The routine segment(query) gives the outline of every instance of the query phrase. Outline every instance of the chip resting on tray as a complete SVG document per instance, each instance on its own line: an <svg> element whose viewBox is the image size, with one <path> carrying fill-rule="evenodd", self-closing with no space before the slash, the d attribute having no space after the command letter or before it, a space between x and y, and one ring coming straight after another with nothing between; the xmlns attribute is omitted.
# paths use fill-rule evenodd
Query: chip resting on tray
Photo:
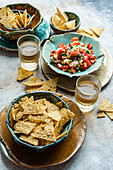
<svg viewBox="0 0 113 170"><path fill-rule="evenodd" d="M69 120L75 116L74 113L73 113L60 105L60 107L59 108L56 104L52 103L44 98L35 100L33 96L29 97L25 96L18 102L20 103L14 103L11 109L10 116L10 125L13 129L14 132L19 138L21 140L35 146L42 146L47 145L56 141L64 136L67 132L67 131L62 132L63 129L65 125Z"/></svg>

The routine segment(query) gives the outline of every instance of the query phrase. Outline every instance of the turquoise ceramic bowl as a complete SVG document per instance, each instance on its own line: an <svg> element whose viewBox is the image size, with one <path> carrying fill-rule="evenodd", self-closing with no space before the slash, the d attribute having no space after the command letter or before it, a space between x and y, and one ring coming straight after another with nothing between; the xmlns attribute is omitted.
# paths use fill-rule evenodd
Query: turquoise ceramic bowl
<svg viewBox="0 0 113 170"><path fill-rule="evenodd" d="M35 15L31 23L27 28L20 30L8 30L3 26L1 24L0 29L0 36L6 40L16 40L21 36L27 34L34 34L37 28L41 23L43 19L42 14L41 16L40 10L31 5L27 3L17 3L15 4L11 4L7 5L8 8L9 6L11 10L20 10L24 11L26 9L28 14L29 14L31 17L34 13Z"/></svg>
<svg viewBox="0 0 113 170"><path fill-rule="evenodd" d="M69 107L61 98L50 92L41 91L39 92L33 92L24 94L18 97L11 102L13 103L11 103L7 113L6 124L8 128L9 131L17 144L24 146L29 147L38 151L42 151L57 144L67 138L68 135L71 129L73 123L73 119L72 119L67 123L62 132L62 133L66 131L67 131L67 134L66 135L55 142L52 143L45 146L34 146L23 141L19 139L19 138L15 133L14 135L13 130L11 126L10 125L10 114L11 108L14 103L18 103L21 99L22 98L26 96L30 97L33 96L34 96L34 100L45 98L50 101L50 102L55 104L56 103L62 101L63 103L63 107L67 108L69 111Z"/></svg>
<svg viewBox="0 0 113 170"><path fill-rule="evenodd" d="M89 37L85 36L75 33L64 33L66 34L54 35L52 37L51 36L49 41L48 39L44 45L43 50L43 57L45 61L51 69L58 73L59 74L60 74L71 77L86 75L95 71L98 70L102 63L104 59L104 55L103 50L99 42L99 41L96 40ZM59 45L59 43L64 43L64 45L66 45L70 42L73 37L78 37L81 42L85 43L89 43L93 44L93 50L96 57L96 62L85 71L77 72L74 74L67 72L63 72L63 70L61 70L50 64L50 51L54 49L57 49Z"/></svg>
<svg viewBox="0 0 113 170"><path fill-rule="evenodd" d="M68 17L69 17L69 21L73 20L77 20L75 21L75 25L76 25L74 29L64 30L59 29L54 26L51 21L52 17L50 19L50 25L52 29L54 32L59 34L71 32L75 32L79 29L81 22L80 24L80 19L78 15L72 12L65 12Z"/></svg>

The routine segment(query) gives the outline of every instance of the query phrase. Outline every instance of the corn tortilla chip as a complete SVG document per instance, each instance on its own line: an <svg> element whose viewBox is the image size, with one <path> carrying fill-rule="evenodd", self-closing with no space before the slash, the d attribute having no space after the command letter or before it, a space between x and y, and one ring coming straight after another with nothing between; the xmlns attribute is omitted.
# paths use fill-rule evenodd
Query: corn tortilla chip
<svg viewBox="0 0 113 170"><path fill-rule="evenodd" d="M62 133L58 136L57 136L56 140L57 138L57 140L63 137L67 134L67 131L66 131Z"/></svg>
<svg viewBox="0 0 113 170"><path fill-rule="evenodd" d="M105 114L102 110L102 112L99 112L97 116L97 118L105 118Z"/></svg>
<svg viewBox="0 0 113 170"><path fill-rule="evenodd" d="M102 28L90 28L90 30L94 32L99 38L104 29Z"/></svg>
<svg viewBox="0 0 113 170"><path fill-rule="evenodd" d="M56 78L43 82L43 84L49 87L50 91L55 92L56 92L57 85L58 81L58 78Z"/></svg>
<svg viewBox="0 0 113 170"><path fill-rule="evenodd" d="M83 31L91 36L93 35L93 31L89 28L82 28Z"/></svg>
<svg viewBox="0 0 113 170"><path fill-rule="evenodd" d="M24 85L32 87L35 86L41 86L42 84L42 83L38 78L34 77L32 78L31 78L27 81L23 83Z"/></svg>
<svg viewBox="0 0 113 170"><path fill-rule="evenodd" d="M113 112L113 104L112 104L105 98L103 98L103 100L100 105L99 108L100 112L101 111Z"/></svg>
<svg viewBox="0 0 113 170"><path fill-rule="evenodd" d="M105 112L108 117L112 120L113 120L113 112L106 112L108 111Z"/></svg>
<svg viewBox="0 0 113 170"><path fill-rule="evenodd" d="M57 141L56 140L54 132L53 122L49 122L51 123L45 125L45 127L41 126L42 125L37 125L36 127L31 134L31 136L38 138L47 140L53 142Z"/></svg>
<svg viewBox="0 0 113 170"><path fill-rule="evenodd" d="M75 28L75 24L76 20L72 20L65 23L67 29L74 29Z"/></svg>
<svg viewBox="0 0 113 170"><path fill-rule="evenodd" d="M35 138L31 136L26 135L22 135L18 138L21 139L23 141L24 141L33 145L36 146L38 145L38 139Z"/></svg>
<svg viewBox="0 0 113 170"><path fill-rule="evenodd" d="M27 87L25 92L28 93L28 92L41 91L50 91L50 88L48 86L44 85L43 85L39 87Z"/></svg>
<svg viewBox="0 0 113 170"><path fill-rule="evenodd" d="M63 12L58 6L57 8L57 14L61 19L63 22L67 22L69 18L68 17L65 12Z"/></svg>
<svg viewBox="0 0 113 170"><path fill-rule="evenodd" d="M32 74L33 76L33 72L26 70L21 67L19 67L18 70L17 80L20 81L21 81L31 76Z"/></svg>
<svg viewBox="0 0 113 170"><path fill-rule="evenodd" d="M6 6L4 6L0 11L0 18L6 18L7 12Z"/></svg>
<svg viewBox="0 0 113 170"><path fill-rule="evenodd" d="M33 130L36 125L36 123L27 122L21 121L19 120L16 124L15 122L14 129L19 132L24 134L28 134Z"/></svg>
<svg viewBox="0 0 113 170"><path fill-rule="evenodd" d="M61 102L56 103L56 106L60 107L61 109L63 105L63 104L62 100Z"/></svg>

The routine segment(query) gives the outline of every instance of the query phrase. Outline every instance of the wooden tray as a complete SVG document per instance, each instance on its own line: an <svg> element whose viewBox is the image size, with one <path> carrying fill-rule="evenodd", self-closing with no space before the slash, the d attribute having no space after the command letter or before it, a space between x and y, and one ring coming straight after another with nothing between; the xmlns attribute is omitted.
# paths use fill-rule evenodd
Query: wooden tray
<svg viewBox="0 0 113 170"><path fill-rule="evenodd" d="M63 89L70 92L75 92L75 86L77 78L77 77L70 78L70 77L59 74L52 70L42 58L42 65L41 63L42 69L42 70L44 74L47 77L45 78L51 79L56 77L60 77L59 78L58 86ZM102 84L102 87L104 87L110 80L112 76L113 70L113 60L111 55L105 47L103 47L103 52L104 50L105 57L104 61L101 66L98 70L90 74L94 75L99 78Z"/></svg>
<svg viewBox="0 0 113 170"><path fill-rule="evenodd" d="M61 163L65 162L71 158L80 148L82 145L86 135L86 121L84 115L80 110L78 106L70 99L66 97L61 94L57 93L56 95L57 95L63 99L69 106L71 111L75 113L75 115L72 128L67 139L60 143L42 152L39 152L34 150L27 147L20 146L16 144L8 130L6 125L5 123L8 107L9 109L9 105L1 111L0 118L0 132L1 148L6 157L14 163L18 165L27 167L28 168L35 168L44 167L61 164Z"/></svg>

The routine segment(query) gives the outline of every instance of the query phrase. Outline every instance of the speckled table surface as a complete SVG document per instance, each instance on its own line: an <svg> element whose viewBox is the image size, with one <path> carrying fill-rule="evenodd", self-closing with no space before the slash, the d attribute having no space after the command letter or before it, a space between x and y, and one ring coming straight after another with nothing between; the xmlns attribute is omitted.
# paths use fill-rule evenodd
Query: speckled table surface
<svg viewBox="0 0 113 170"><path fill-rule="evenodd" d="M62 164L53 167L43 168L42 169L54 170L59 169L66 169L75 170L73 169L82 170L112 170L113 168L113 122L108 117L101 119L97 119L98 107L104 97L106 97L109 101L113 103L113 78L111 78L110 82L103 88L100 94L98 101L95 105L94 110L90 113L85 115L87 122L87 134L84 142L82 146L78 152L68 161ZM113 1L111 0L108 1L104 0L62 0L56 0L58 1L50 0L42 0L44 1L38 0L39 1L33 0L24 0L24 3L27 2L39 8L42 14L48 22L50 17L55 11L57 6L59 6L63 9L67 11L71 11L75 12L80 16L81 20L81 27L103 27L104 31L99 39L100 43L107 48L112 56L113 50ZM19 60L17 52L8 52L0 49L0 111L6 106L8 105L11 100L20 95L24 93L24 88L20 82L19 84L16 80L17 74L17 70L20 65L20 60ZM17 170L22 169L24 170L28 168L19 167L14 164L7 159L0 150L0 169L2 170L11 169L9 170L15 169ZM75 101L74 94L65 91L59 88L57 91L63 94ZM0 1L0 7L10 3L23 2L22 0L18 1L10 0ZM34 73L35 76L38 76L38 78L45 78L42 73L40 66Z"/></svg>

